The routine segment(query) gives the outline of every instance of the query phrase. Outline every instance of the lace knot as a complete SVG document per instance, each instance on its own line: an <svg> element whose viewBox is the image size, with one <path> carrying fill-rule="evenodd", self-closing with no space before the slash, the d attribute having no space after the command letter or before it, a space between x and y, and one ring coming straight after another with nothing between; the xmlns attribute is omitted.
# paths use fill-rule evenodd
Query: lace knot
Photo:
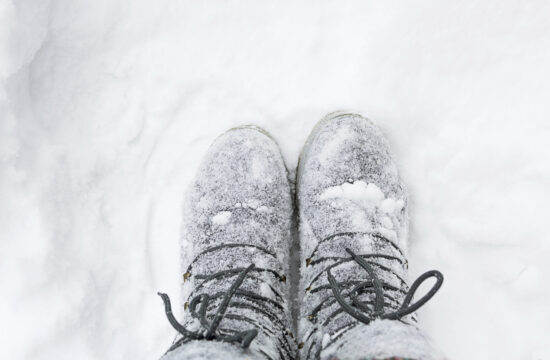
<svg viewBox="0 0 550 360"><path fill-rule="evenodd" d="M351 304L346 302L339 284L331 273L330 268L326 271L332 293L343 310L357 320L368 325L373 319L385 319L396 320L414 312L432 298L440 288L443 282L443 274L435 269L424 273L415 280L407 292L403 301L397 310L393 311L388 311L385 309L383 284L372 267L367 261L348 248L346 248L352 259L368 273L369 278L365 281L360 282L349 291L348 295L351 300ZM411 302L417 290L424 281L431 277L435 278L436 282L432 287L422 298L411 304ZM374 309L370 308L367 303L360 300L359 296L366 291L374 291Z"/></svg>

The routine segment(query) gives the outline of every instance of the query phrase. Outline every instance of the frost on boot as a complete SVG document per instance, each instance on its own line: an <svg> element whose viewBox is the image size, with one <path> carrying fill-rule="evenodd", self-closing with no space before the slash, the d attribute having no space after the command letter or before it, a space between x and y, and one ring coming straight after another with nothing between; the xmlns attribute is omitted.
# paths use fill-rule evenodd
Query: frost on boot
<svg viewBox="0 0 550 360"><path fill-rule="evenodd" d="M286 281L292 209L290 190L285 166L276 143L261 130L251 127L232 129L219 137L210 148L197 174L184 206L184 220L182 246L182 291L183 315L181 321L176 320L172 313L170 301L166 294L161 294L169 321L179 334L163 359L240 359L291 359L295 352L290 330L291 323L287 306L288 286Z"/></svg>
<svg viewBox="0 0 550 360"><path fill-rule="evenodd" d="M432 297L441 285L443 278L439 272L433 271L424 274L409 288L407 284L407 254L408 220L406 192L391 157L387 142L378 129L368 120L353 114L333 114L324 119L315 127L302 152L298 168L297 195L300 219L301 255L301 293L303 297L299 325L299 337L302 359L383 359L397 357L426 360L441 358L417 327L414 311ZM429 277L437 278L433 288L418 300L411 299L419 285Z"/></svg>

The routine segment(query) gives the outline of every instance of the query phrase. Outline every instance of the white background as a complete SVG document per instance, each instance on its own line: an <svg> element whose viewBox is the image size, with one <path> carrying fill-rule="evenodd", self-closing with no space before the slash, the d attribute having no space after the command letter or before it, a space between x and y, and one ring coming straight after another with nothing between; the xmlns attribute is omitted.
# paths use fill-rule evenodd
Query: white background
<svg viewBox="0 0 550 360"><path fill-rule="evenodd" d="M451 359L547 359L550 353L549 222L550 208L550 4L546 1L320 1L310 2L258 1L0 0L0 357L4 359L153 359L164 353L173 335L155 291L162 290L177 298L180 275L178 260L181 197L209 143L221 132L236 125L254 123L264 127L278 140L290 170L295 168L299 151L312 126L326 113L338 109L356 110L377 122L389 138L411 195L411 278L433 267L447 275L442 291L420 311L420 323Z"/></svg>

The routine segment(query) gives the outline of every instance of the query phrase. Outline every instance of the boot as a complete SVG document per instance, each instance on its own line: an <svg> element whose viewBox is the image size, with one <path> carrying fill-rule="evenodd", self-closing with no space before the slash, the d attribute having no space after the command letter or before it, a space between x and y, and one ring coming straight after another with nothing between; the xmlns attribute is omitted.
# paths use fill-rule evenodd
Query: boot
<svg viewBox="0 0 550 360"><path fill-rule="evenodd" d="M301 280L300 289L303 296L299 329L301 359L384 359L396 357L424 360L443 358L418 327L414 311L431 298L442 284L443 276L437 271L431 271L423 275L409 287L407 283L408 260L407 255L408 225L407 194L390 154L388 143L379 130L368 120L356 114L339 113L330 115L318 123L309 137L300 157L297 175L297 199L299 210L301 253ZM435 278L436 282L429 292L416 302L412 298L418 286L427 278Z"/></svg>
<svg viewBox="0 0 550 360"><path fill-rule="evenodd" d="M162 359L290 359L294 357L295 347L291 331L291 322L287 303L289 282L287 281L292 205L287 172L277 144L262 130L251 126L233 129L220 136L211 146L193 183L184 207L184 219L182 249L182 275L183 315L180 322L174 316L168 295L159 293L164 303L167 318L179 335Z"/></svg>

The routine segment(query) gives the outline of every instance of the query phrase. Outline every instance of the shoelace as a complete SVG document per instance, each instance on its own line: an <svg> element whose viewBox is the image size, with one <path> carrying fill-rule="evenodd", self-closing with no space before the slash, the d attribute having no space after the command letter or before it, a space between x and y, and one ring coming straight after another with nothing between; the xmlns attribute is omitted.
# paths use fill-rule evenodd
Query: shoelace
<svg viewBox="0 0 550 360"><path fill-rule="evenodd" d="M327 269L327 276L334 296L344 311L362 323L369 324L373 319L383 319L396 320L414 312L431 299L440 288L443 282L443 277L442 273L436 270L427 271L416 279L409 289L401 305L398 310L390 312L386 312L384 308L384 296L382 283L372 267L361 257L357 255L347 247L345 250L351 255L352 259L358 263L368 274L371 279L359 283L348 293L351 300L351 305L346 302L343 296L339 285L329 269ZM420 299L414 303L410 304L417 290L423 282L431 277L435 277L436 281L430 290ZM371 311L367 304L357 298L362 291L371 288L374 290L375 297L374 304L374 311Z"/></svg>
<svg viewBox="0 0 550 360"><path fill-rule="evenodd" d="M212 321L210 323L206 316L206 311L211 300L208 294L202 294L197 296L192 299L189 305L190 313L193 318L198 319L205 331L191 331L187 329L175 319L171 307L171 302L168 295L160 292L158 294L162 299L164 303L166 316L172 327L182 335L184 340L180 340L179 344L193 340L213 340L231 343L239 343L243 348L247 348L258 333L257 329L252 329L231 334L224 334L217 330L228 308L230 301L243 281L248 272L254 268L254 264L243 270L224 296ZM200 310L196 309L200 302Z"/></svg>
<svg viewBox="0 0 550 360"><path fill-rule="evenodd" d="M217 252L235 248L243 248L256 251L258 255L270 257L276 260L276 255L264 247L252 244L242 243L232 243L219 245L206 249L197 255L188 267L183 276L184 282L192 276L199 281L189 297L190 301L184 304L184 308L189 310L192 318L197 319L202 329L193 331L186 328L176 320L172 312L170 298L166 294L158 293L164 303L166 316L172 326L182 337L173 343L167 353L192 340L211 340L238 344L246 349L259 333L259 327L269 336L277 338L282 343L278 350L280 358L292 358L292 351L287 336L292 337L292 333L288 331L278 314L284 312L283 306L273 299L262 296L253 291L240 288L246 277L259 281L264 281L257 274L268 274L283 282L287 281L285 276L272 269L258 267L252 264L245 268L235 268L218 271L211 274L192 274L193 269L198 261L209 261L207 256L212 255ZM209 294L202 293L193 297L193 293L203 289L208 291L208 284L213 281L223 281L237 276L236 279L228 290ZM220 324L224 318L251 324L254 328L243 331L221 328ZM269 320L267 324L260 321L256 318L249 318L243 313L226 313L230 307L249 310L261 315ZM267 285L278 300L283 301L283 295L270 285ZM212 321L208 321L207 312L213 313L215 303L221 299L214 315L210 317ZM258 349L267 359L272 358L262 350ZM278 328L284 330L279 333Z"/></svg>
<svg viewBox="0 0 550 360"><path fill-rule="evenodd" d="M348 314L361 323L367 324L376 319L384 319L397 320L403 322L402 318L414 312L432 298L442 285L443 275L438 270L432 270L423 274L414 281L408 291L404 291L401 287L406 287L406 281L390 268L374 261L373 264L382 271L392 273L403 286L397 287L380 280L373 267L365 259L379 258L389 261L395 261L406 267L405 256L397 245L387 238L378 233L354 232L344 232L331 235L321 240L306 261L306 266L314 266L327 261L334 261L313 278L306 291L312 293L330 289L333 296L324 298L312 311L308 317L310 321L317 323L317 314L337 302L341 306L326 316L322 325L326 326L339 315L344 312ZM364 254L358 255L348 248L344 248L351 257L340 257L336 256L320 257L316 256L322 243L331 242L336 238L352 238L358 235L368 235L385 243L396 251L399 256L378 253ZM366 281L349 280L338 282L332 274L331 269L352 261L354 261L366 271L369 277ZM428 292L420 299L412 304L410 304L417 290L425 280L432 277L436 278L436 282ZM333 344L348 331L355 327L359 323L347 323L335 330L327 346ZM319 358L321 347L317 346L317 340L312 340L306 353L306 359L310 358L311 352L316 348L314 358ZM313 284L319 280L325 272L330 283L313 288ZM388 290L405 296L400 304L398 299L383 290ZM359 296L374 293L374 300L362 301ZM305 341L309 341L313 334L319 331L319 327L314 327L312 331L307 335ZM345 295L342 290L343 286L352 287ZM385 305L390 305L393 311L387 311ZM345 296L349 297L350 303L346 302ZM300 346L304 346L303 342Z"/></svg>

